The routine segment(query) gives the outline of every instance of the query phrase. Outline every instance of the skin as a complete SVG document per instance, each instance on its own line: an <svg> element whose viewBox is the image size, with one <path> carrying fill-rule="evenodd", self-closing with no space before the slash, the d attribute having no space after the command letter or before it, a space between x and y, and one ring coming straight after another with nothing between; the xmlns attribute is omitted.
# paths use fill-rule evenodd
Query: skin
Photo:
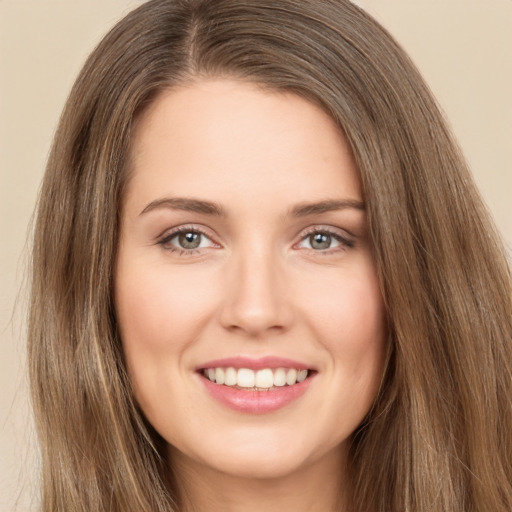
<svg viewBox="0 0 512 512"><path fill-rule="evenodd" d="M116 307L128 369L136 398L147 418L169 444L169 458L181 477L178 483L184 510L262 511L327 511L339 508L348 438L368 413L381 381L385 348L385 313L367 232L364 208L354 207L363 202L358 173L346 141L334 122L318 107L293 94L269 92L242 81L211 79L166 91L160 95L138 121L133 140L130 178L123 204L121 235L115 279ZM317 371L306 393L280 410L263 414L241 413L218 402L208 393L196 368L208 361L238 355L250 357L280 356L304 363ZM178 197L213 202L223 210L223 215L181 209L164 201ZM180 249L180 240L173 230L179 227L203 233L199 249ZM341 207L296 212L301 205L343 200ZM319 247L311 233L325 233L331 241Z"/></svg>

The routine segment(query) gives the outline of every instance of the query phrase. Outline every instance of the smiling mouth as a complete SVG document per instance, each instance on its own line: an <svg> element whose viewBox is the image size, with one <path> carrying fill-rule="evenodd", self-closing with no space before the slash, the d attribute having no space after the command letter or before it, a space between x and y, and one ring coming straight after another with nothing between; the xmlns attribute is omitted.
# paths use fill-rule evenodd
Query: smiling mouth
<svg viewBox="0 0 512 512"><path fill-rule="evenodd" d="M313 371L306 369L284 368L266 368L255 370L244 368L237 369L233 367L215 367L201 369L201 374L210 381L219 385L226 386L235 389L251 391L268 391L274 389L293 386L302 382L312 375Z"/></svg>

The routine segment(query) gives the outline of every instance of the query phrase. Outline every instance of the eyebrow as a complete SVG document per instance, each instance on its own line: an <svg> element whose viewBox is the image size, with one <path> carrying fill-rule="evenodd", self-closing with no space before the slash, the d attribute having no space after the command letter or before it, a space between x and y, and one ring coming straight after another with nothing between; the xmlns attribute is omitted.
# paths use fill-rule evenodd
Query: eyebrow
<svg viewBox="0 0 512 512"><path fill-rule="evenodd" d="M212 202L203 200L188 198L165 198L161 199L158 199L150 203L141 211L140 215L144 214L157 209L167 208L168 209L194 212L208 215L221 216L227 216L225 211L219 204Z"/></svg>
<svg viewBox="0 0 512 512"><path fill-rule="evenodd" d="M348 209L354 209L362 211L365 211L365 205L363 201L348 199L334 199L328 200L310 203L301 203L293 207L288 214L294 217L304 217L309 215L326 213L327 212Z"/></svg>
<svg viewBox="0 0 512 512"><path fill-rule="evenodd" d="M169 209L194 212L209 215L225 217L226 213L222 206L214 202L203 200L188 198L164 198L155 200L150 203L141 211L140 216L154 210L166 208ZM340 200L326 200L310 203L301 203L293 207L288 214L294 217L303 217L311 215L346 209L354 209L364 211L365 207L364 202L358 200L346 199Z"/></svg>

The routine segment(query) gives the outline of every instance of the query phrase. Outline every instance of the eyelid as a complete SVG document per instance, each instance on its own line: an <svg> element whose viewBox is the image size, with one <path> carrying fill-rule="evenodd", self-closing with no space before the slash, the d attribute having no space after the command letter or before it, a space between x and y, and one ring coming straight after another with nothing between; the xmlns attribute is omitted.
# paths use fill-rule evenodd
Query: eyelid
<svg viewBox="0 0 512 512"><path fill-rule="evenodd" d="M354 235L343 229L324 225L315 225L307 228L300 233L298 237L298 241L294 244L294 248L298 248L297 246L305 240L309 236L316 233L328 234L340 242L340 246L323 250L308 249L318 253L326 254L335 252L339 250L343 250L354 247L356 241Z"/></svg>
<svg viewBox="0 0 512 512"><path fill-rule="evenodd" d="M170 252L176 252L189 255L194 254L199 251L212 247L217 248L222 247L219 243L215 241L213 236L206 229L201 226L193 224L184 224L166 230L156 238L156 244L160 245ZM167 246L172 239L182 233L186 233L188 232L193 232L198 233L208 239L211 243L211 247L204 247L193 249L186 249L175 246Z"/></svg>
<svg viewBox="0 0 512 512"><path fill-rule="evenodd" d="M192 255L210 248L220 248L223 246L214 239L217 237L210 235L210 230L195 224L183 224L166 230L156 238L156 244L161 246L167 251L184 255ZM356 241L354 236L346 230L332 226L322 225L314 225L305 229L298 235L298 239L293 245L293 249L304 249L315 253L330 254L348 249L354 247ZM181 233L195 232L200 234L209 240L211 244L207 247L200 247L193 249L186 249L168 243ZM339 244L338 246L322 250L318 250L310 248L302 248L298 246L309 236L316 233L327 234L335 239Z"/></svg>

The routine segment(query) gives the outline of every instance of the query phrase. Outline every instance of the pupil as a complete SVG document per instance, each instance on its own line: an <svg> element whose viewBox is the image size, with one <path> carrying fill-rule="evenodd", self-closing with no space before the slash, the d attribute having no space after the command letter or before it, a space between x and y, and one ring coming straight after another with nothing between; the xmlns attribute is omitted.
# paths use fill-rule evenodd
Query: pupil
<svg viewBox="0 0 512 512"><path fill-rule="evenodd" d="M197 248L200 244L200 233L188 232L186 233L180 233L179 238L179 242L182 247L188 249L193 249Z"/></svg>
<svg viewBox="0 0 512 512"><path fill-rule="evenodd" d="M310 237L310 243L312 248L315 249L322 250L327 249L330 247L331 243L331 236L327 234L317 233Z"/></svg>

